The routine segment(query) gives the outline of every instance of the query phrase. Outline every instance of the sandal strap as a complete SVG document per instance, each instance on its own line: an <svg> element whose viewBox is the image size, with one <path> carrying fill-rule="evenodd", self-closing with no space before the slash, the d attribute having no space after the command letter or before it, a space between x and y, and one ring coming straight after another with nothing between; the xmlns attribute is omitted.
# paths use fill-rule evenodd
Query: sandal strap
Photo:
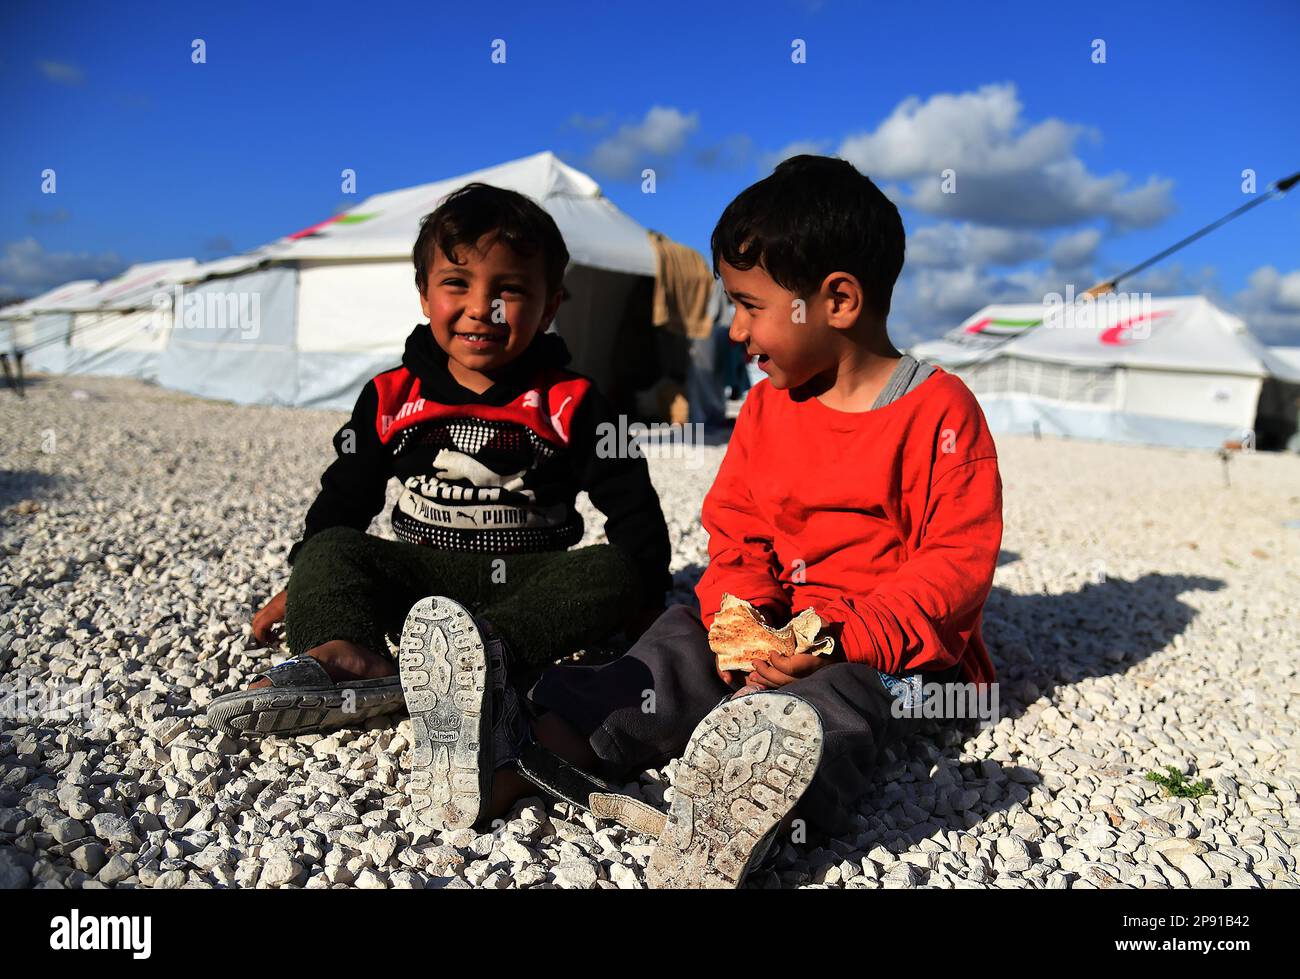
<svg viewBox="0 0 1300 979"><path fill-rule="evenodd" d="M270 680L273 688L310 688L331 687L335 685L322 665L315 659L306 656L292 658L265 671L259 676Z"/></svg>
<svg viewBox="0 0 1300 979"><path fill-rule="evenodd" d="M612 793L592 793L589 797L591 813L598 818L613 820L636 832L655 837L662 835L667 818L666 814L644 802L627 795Z"/></svg>
<svg viewBox="0 0 1300 979"><path fill-rule="evenodd" d="M661 834L667 818L665 814L642 801L615 791L612 785L577 767L534 741L522 746L517 765L518 773L556 798L591 812L597 818L615 820L636 832L657 836Z"/></svg>

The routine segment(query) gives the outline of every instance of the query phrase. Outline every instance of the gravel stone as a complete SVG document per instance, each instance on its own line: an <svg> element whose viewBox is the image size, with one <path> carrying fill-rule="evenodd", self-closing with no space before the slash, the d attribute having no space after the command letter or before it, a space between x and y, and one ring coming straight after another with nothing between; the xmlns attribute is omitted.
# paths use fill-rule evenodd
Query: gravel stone
<svg viewBox="0 0 1300 979"><path fill-rule="evenodd" d="M29 387L26 399L0 398L11 503L0 520L6 582L0 585L0 684L20 677L98 688L94 717L7 719L0 743L0 887L176 886L640 888L653 842L563 805L527 798L490 831L434 832L411 823L407 793L411 721L398 716L323 735L242 741L210 729L203 709L216 695L239 688L286 653L250 648L248 612L285 585L287 553L318 487L322 456L346 414L205 402L132 381L55 377ZM1006 508L1004 553L984 615L985 636L998 672L1001 716L988 725L932 726L930 733L890 748L846 834L783 841L773 870L754 875L751 887L1295 888L1300 845L1300 689L1292 658L1300 643L1300 578L1281 572L1300 565L1300 534L1281 522L1295 507L1300 458L1247 452L1232 458L1230 487L1216 454L1002 435L998 441ZM711 445L690 460L650 458L673 543L673 602L688 602L708 548L698 509L726 448ZM656 807L672 800L676 762L638 777L627 790ZM1199 800L1173 798L1144 776L1170 766L1213 789ZM583 497L584 545L603 541L603 520ZM60 432L58 452L42 452L41 431ZM372 532L393 537L386 513Z"/></svg>

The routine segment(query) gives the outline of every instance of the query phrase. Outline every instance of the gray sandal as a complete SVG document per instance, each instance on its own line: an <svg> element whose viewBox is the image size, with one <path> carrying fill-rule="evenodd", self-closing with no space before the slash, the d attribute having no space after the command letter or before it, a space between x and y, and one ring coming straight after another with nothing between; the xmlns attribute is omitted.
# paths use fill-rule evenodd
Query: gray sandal
<svg viewBox="0 0 1300 979"><path fill-rule="evenodd" d="M271 734L296 735L355 725L373 717L402 710L404 703L400 680L397 675L375 679L335 682L317 660L305 656L291 659L264 672L258 677L271 680L271 686L229 693L214 700L206 712L213 727L233 737L256 737Z"/></svg>

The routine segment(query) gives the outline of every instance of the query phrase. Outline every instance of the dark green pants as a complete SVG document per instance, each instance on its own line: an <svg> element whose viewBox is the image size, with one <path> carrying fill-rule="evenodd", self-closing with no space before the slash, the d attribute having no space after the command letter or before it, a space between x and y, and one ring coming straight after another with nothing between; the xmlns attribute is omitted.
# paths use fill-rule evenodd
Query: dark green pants
<svg viewBox="0 0 1300 979"><path fill-rule="evenodd" d="M408 610L418 599L436 594L452 598L489 623L506 640L515 658L530 665L545 665L625 628L637 602L636 571L628 558L613 545L602 544L572 550L500 555L448 551L380 538L349 528L334 527L313 535L297 553L288 587L285 634L289 648L298 655L331 640L346 640L387 656L386 635L396 643Z"/></svg>

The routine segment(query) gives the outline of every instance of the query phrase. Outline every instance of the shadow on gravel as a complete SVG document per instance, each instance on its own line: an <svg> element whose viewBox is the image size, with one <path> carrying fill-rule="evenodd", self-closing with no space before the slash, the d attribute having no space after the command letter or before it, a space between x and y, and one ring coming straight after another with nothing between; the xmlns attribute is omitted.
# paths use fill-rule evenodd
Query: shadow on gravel
<svg viewBox="0 0 1300 979"><path fill-rule="evenodd" d="M49 379L47 375L32 375L24 374L22 385L23 395L18 394L13 383L0 374L0 397L19 398L23 397L33 389L48 385Z"/></svg>
<svg viewBox="0 0 1300 979"><path fill-rule="evenodd" d="M984 636L997 672L999 690L997 719L1021 717L1032 702L1043 696L1053 699L1057 688L1088 678L1121 672L1162 649L1186 629L1198 612L1182 599L1188 592L1220 590L1226 583L1213 577L1151 573L1133 581L1113 578L1089 584L1071 594L1019 595L995 586L985 607ZM942 756L955 763L965 739L978 735L976 719L946 722L926 721L914 736L894 747L882 762L861 811L870 823L888 808L915 803L916 796L947 800L925 812L902 810L920 822L894 830L877 825L866 835L879 838L886 847L897 853L945 830L967 830L1029 798L1029 789L1040 780L1033 770L984 758L978 762L981 777L963 777L961 791L978 794L978 799L949 799L949 786L928 778L911 781L903 801L891 797L891 782L909 770L907 760L921 753L931 764Z"/></svg>
<svg viewBox="0 0 1300 979"><path fill-rule="evenodd" d="M1185 593L1220 590L1226 583L1211 577L1151 573L1132 581L1116 578L1090 583L1073 593L1020 595L994 586L984 610L983 631L1001 688L1001 716L1020 717L1024 704L1052 691L1060 684L1123 671L1164 648L1192 622L1197 610L1182 600ZM694 563L674 573L669 602L694 604L694 590L705 568ZM1016 552L1004 551L999 554L999 566L1021 559Z"/></svg>
<svg viewBox="0 0 1300 979"><path fill-rule="evenodd" d="M36 471L2 469L0 473L0 509L5 509L24 500L38 500L41 496L49 494L59 486L62 480L58 477Z"/></svg>
<svg viewBox="0 0 1300 979"><path fill-rule="evenodd" d="M1132 581L1114 578L1087 584L1074 593L1022 595L994 588L985 609L984 634L1000 682L1000 716L1016 718L1024 712L1025 705L1046 694L1050 698L1057 687L1091 677L1119 673L1166 647L1189 626L1198 612L1181 597L1191 592L1219 590L1226 585L1222 580L1203 576L1151 573Z"/></svg>

